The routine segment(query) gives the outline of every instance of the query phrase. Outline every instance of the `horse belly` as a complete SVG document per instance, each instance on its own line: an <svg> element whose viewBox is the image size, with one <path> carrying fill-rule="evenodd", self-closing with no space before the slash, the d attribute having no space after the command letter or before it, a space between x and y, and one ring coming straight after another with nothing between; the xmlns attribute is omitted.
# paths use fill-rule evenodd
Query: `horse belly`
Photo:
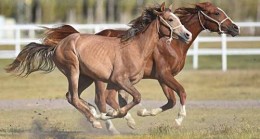
<svg viewBox="0 0 260 139"><path fill-rule="evenodd" d="M108 80L112 72L113 67L112 62L110 51L98 46L94 47L90 46L88 46L88 49L84 49L80 55L80 66L81 72L95 79L106 80Z"/></svg>

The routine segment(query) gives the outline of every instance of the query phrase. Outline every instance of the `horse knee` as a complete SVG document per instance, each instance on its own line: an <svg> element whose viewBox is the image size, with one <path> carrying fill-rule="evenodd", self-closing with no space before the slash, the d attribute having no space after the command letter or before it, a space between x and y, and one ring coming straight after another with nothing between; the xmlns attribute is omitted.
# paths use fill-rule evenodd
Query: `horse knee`
<svg viewBox="0 0 260 139"><path fill-rule="evenodd" d="M67 92L66 95L67 100L71 105L72 103L72 101L71 96L69 92Z"/></svg>
<svg viewBox="0 0 260 139"><path fill-rule="evenodd" d="M133 96L133 99L134 97L133 101L135 104L139 104L141 101L141 94L139 93Z"/></svg>

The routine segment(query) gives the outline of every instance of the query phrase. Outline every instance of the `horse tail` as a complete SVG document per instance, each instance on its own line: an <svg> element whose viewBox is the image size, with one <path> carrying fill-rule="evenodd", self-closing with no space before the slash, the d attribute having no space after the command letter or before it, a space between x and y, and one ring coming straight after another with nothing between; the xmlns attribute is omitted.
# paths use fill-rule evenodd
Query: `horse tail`
<svg viewBox="0 0 260 139"><path fill-rule="evenodd" d="M79 33L76 29L69 25L63 25L61 26L56 28L52 28L42 27L46 29L45 33L44 33L45 35L42 42L44 45L54 46L53 47L57 46L59 42L68 36L74 33Z"/></svg>
<svg viewBox="0 0 260 139"><path fill-rule="evenodd" d="M55 68L56 67L53 60L53 57L55 50L56 47L52 47L47 45L35 43L31 43L27 45L26 45L19 54L13 62L5 68L6 72L14 72L18 73L18 76L27 76L33 72L38 71L43 71L46 73L53 71Z"/></svg>

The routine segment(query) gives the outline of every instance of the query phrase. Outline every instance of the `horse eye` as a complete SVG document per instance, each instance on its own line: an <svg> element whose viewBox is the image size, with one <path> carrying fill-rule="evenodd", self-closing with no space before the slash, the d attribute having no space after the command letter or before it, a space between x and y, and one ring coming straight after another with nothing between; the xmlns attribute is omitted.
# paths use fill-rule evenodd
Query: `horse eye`
<svg viewBox="0 0 260 139"><path fill-rule="evenodd" d="M215 15L220 15L220 13L218 12L216 12Z"/></svg>
<svg viewBox="0 0 260 139"><path fill-rule="evenodd" d="M172 19L167 20L171 22L174 20Z"/></svg>

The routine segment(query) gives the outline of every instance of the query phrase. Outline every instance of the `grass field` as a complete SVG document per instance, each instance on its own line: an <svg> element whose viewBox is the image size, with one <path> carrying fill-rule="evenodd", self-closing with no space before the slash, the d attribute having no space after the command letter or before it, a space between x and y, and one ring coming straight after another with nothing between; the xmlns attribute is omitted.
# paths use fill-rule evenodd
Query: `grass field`
<svg viewBox="0 0 260 139"><path fill-rule="evenodd" d="M123 135L117 136L108 136L106 129L97 130L92 128L86 120L78 111L71 107L68 109L28 109L24 110L14 109L1 109L0 120L0 138L32 138L36 139L41 138L133 138L181 138L179 139L208 138L212 139L219 138L233 138L235 139L260 138L260 109L258 108L199 108L187 108L187 114L182 127L178 127L173 123L178 111L178 107L154 117L147 117L145 118L137 117L134 109L132 113L136 120L138 129L134 130L129 129L123 119L116 119L114 124ZM216 100L225 100L229 101L236 100L240 101L247 100L260 100L260 90L259 86L260 82L260 56L233 56L228 58L229 67L227 72L222 72L220 65L221 57L200 57L200 70L191 70L191 58L188 58L185 69L176 77L182 84L186 90L188 96L187 101ZM53 99L60 98L65 99L65 94L67 90L67 82L65 77L57 70L51 73L47 74L34 73L27 78L19 78L6 73L3 68L13 60L0 60L0 100L38 99ZM143 100L166 100L158 83L153 80L143 80L135 86L141 91ZM94 87L92 86L83 93L83 98L88 99L93 99L94 91Z"/></svg>
<svg viewBox="0 0 260 139"><path fill-rule="evenodd" d="M227 72L223 72L216 67L210 70L192 70L188 67L191 65L187 61L187 67L177 77L178 81L183 85L186 90L189 99L194 100L213 100L218 99L225 100L254 99L260 99L260 90L259 86L260 82L260 55L254 58L250 57L243 59L239 57L235 59L231 62L236 62L236 59L240 59L238 63L239 67L243 65L242 63L247 63L248 67L241 70L231 68ZM65 77L57 70L51 73L47 74L35 73L26 78L21 78L5 73L3 68L12 60L0 60L0 89L1 87L0 95L1 95L0 99L40 99L49 98L53 99L58 98L65 98L65 94L67 91L67 81ZM156 80L143 80L135 86L140 90L143 99L149 99L166 100L159 85ZM92 86L83 93L83 98L92 98L94 94L94 86ZM209 60L204 57L200 58L206 63L217 63L215 59ZM249 59L257 59L255 61Z"/></svg>

